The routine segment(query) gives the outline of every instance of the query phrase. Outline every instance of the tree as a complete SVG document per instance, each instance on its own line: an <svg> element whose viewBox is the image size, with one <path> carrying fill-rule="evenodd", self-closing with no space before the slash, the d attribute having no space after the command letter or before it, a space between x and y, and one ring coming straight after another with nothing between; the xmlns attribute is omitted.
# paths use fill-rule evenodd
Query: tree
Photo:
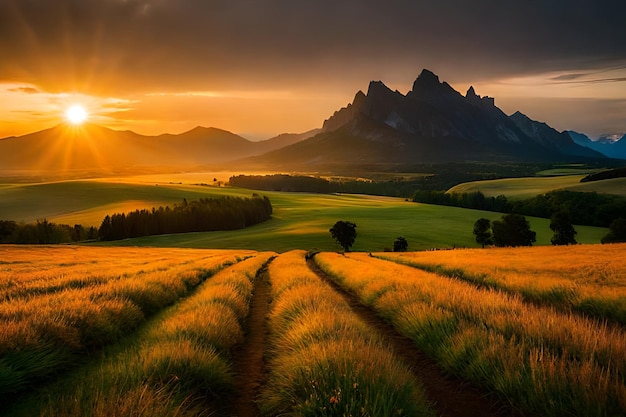
<svg viewBox="0 0 626 417"><path fill-rule="evenodd" d="M494 221L492 224L493 238L494 244L497 246L510 246L514 247L519 246L532 246L532 243L536 241L536 233L530 229L529 221L522 215L513 213L511 214L507 214L502 216L501 220Z"/></svg>
<svg viewBox="0 0 626 417"><path fill-rule="evenodd" d="M553 237L551 239L552 245L562 245L577 244L575 237L577 233L571 222L569 214L567 211L562 210L554 213L551 219L550 228L554 233Z"/></svg>
<svg viewBox="0 0 626 417"><path fill-rule="evenodd" d="M9 241L10 237L17 231L19 227L15 221L6 220L0 220L0 242Z"/></svg>
<svg viewBox="0 0 626 417"><path fill-rule="evenodd" d="M603 243L611 243L626 242L626 218L616 218L611 224L609 228L609 233L602 238L601 241Z"/></svg>
<svg viewBox="0 0 626 417"><path fill-rule="evenodd" d="M394 242L393 248L394 252L406 252L408 248L408 243L406 239L402 236L399 236Z"/></svg>
<svg viewBox="0 0 626 417"><path fill-rule="evenodd" d="M346 221L337 221L333 227L329 229L329 231L334 240L345 250L343 251L349 252L350 248L353 244L356 238L356 224Z"/></svg>
<svg viewBox="0 0 626 417"><path fill-rule="evenodd" d="M484 218L480 218L475 222L474 227L473 233L476 237L475 238L477 243L481 244L483 248L487 245L491 245L493 242L492 238L491 223L489 219Z"/></svg>

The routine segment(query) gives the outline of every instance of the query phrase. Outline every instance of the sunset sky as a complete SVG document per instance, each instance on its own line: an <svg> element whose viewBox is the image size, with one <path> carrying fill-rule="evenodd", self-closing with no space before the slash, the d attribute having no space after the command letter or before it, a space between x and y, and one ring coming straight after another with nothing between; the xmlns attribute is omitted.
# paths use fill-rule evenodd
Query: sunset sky
<svg viewBox="0 0 626 417"><path fill-rule="evenodd" d="M491 0L315 0L0 0L0 137L25 134L61 123L66 108L78 102L90 112L90 121L116 129L130 129L142 134L180 133L198 125L226 129L252 139L264 139L283 132L303 132L322 125L323 120L352 100L358 89L366 90L370 80L379 80L405 94L423 68L428 68L463 94L471 83L478 94L492 96L507 115L517 110L560 130L571 129L596 137L602 133L626 133L626 2L622 0L537 0L515 1Z"/></svg>

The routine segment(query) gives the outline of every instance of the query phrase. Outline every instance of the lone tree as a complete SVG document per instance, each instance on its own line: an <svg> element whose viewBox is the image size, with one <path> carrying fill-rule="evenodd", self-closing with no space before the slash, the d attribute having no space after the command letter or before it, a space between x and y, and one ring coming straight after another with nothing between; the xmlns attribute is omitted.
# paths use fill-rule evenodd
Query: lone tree
<svg viewBox="0 0 626 417"><path fill-rule="evenodd" d="M609 228L609 233L602 238L601 241L603 243L611 243L626 242L626 218L616 218L611 224Z"/></svg>
<svg viewBox="0 0 626 417"><path fill-rule="evenodd" d="M568 212L563 210L554 213L551 219L550 228L554 233L553 237L551 239L552 245L562 245L577 244L575 237L577 233L572 224Z"/></svg>
<svg viewBox="0 0 626 417"><path fill-rule="evenodd" d="M476 237L475 238L476 242L482 245L482 249L487 245L493 244L491 227L491 223L489 219L484 218L480 218L475 222L474 226L473 233Z"/></svg>
<svg viewBox="0 0 626 417"><path fill-rule="evenodd" d="M337 221L333 227L329 229L330 233L333 238L344 250L344 251L349 252L350 248L353 244L356 238L356 224L351 222L345 221Z"/></svg>
<svg viewBox="0 0 626 417"><path fill-rule="evenodd" d="M395 252L406 252L408 248L408 243L406 239L402 236L400 236L394 241L393 250Z"/></svg>
<svg viewBox="0 0 626 417"><path fill-rule="evenodd" d="M530 229L529 223L523 215L512 213L501 216L501 220L497 220L492 223L493 237L494 244L497 246L509 246L513 247L520 246L532 246L532 243L536 241L536 233Z"/></svg>

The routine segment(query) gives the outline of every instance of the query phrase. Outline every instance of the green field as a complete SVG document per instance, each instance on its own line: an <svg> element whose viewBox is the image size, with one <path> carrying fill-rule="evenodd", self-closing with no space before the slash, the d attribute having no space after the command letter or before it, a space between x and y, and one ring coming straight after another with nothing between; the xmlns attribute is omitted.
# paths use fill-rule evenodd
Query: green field
<svg viewBox="0 0 626 417"><path fill-rule="evenodd" d="M460 184L451 188L448 192L459 193L470 193L479 191L488 197L494 197L500 195L504 195L511 200L531 198L537 195L557 190L569 190L576 191L606 193L626 196L626 178L619 178L615 179L582 183L579 181L586 175L561 175L552 177L539 177L509 178L494 180L477 181Z"/></svg>
<svg viewBox="0 0 626 417"><path fill-rule="evenodd" d="M399 236L404 236L409 244L409 250L421 250L433 248L477 247L472 231L474 222L481 217L497 220L501 215L496 213L408 202L402 199L359 195L327 195L302 193L258 192L269 197L274 207L273 220L242 230L234 231L165 235L111 242L107 244L117 245L266 250L283 251L294 249L338 250L339 246L332 241L328 230L338 220L348 220L357 224L357 239L352 249L356 251L379 251L393 247L393 241ZM237 195L250 196L254 191L234 188L193 185L212 182L213 176L209 174L204 181L174 176L170 178L162 176L157 178L148 176L108 179L73 181L0 187L0 219L30 222L45 218L52 222L98 227L106 214L156 206L180 203L184 197L188 200L218 195ZM552 234L548 219L530 218L531 228L537 232L537 245L549 245ZM581 243L599 243L608 229L578 226L577 240Z"/></svg>

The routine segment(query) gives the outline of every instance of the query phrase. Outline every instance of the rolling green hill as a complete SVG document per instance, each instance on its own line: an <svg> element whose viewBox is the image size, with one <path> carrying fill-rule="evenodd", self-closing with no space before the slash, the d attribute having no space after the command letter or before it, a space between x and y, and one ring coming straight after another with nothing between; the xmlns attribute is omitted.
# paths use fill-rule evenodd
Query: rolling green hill
<svg viewBox="0 0 626 417"><path fill-rule="evenodd" d="M407 202L402 199L359 195L329 195L300 193L258 192L269 197L274 207L273 220L243 230L223 232L196 233L156 236L108 243L114 245L158 246L204 248L238 248L283 251L295 248L305 249L338 250L339 246L332 241L328 229L338 220L348 220L357 223L357 237L353 251L378 251L393 247L393 241L399 236L404 236L409 244L409 250L420 250L432 248L477 247L472 232L474 221L482 216L494 220L500 217L499 213L488 212ZM161 205L174 204L181 201L216 195L237 195L250 196L254 191L244 189L195 185L180 183L174 175L171 181L150 182L147 177L104 180L74 181L0 187L0 219L29 222L44 218L57 223L92 225L99 226L104 215ZM577 240L582 243L599 243L607 229L579 226ZM537 233L537 244L550 244L549 219L530 218L531 226Z"/></svg>
<svg viewBox="0 0 626 417"><path fill-rule="evenodd" d="M511 200L517 200L534 197L534 196L556 190L564 190L605 193L626 196L626 178L618 178L606 180L583 183L579 181L586 175L562 175L564 176L543 177L506 178L502 179L469 182L457 185L448 190L448 192L455 193L469 193L479 191L488 197L504 195Z"/></svg>

